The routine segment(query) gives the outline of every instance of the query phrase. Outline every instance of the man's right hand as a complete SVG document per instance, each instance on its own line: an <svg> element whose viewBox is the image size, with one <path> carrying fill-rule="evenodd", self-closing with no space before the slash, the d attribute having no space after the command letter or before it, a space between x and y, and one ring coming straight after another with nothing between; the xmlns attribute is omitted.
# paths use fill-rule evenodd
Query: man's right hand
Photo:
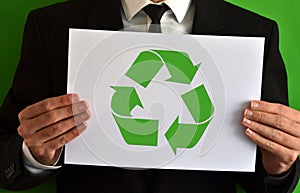
<svg viewBox="0 0 300 193"><path fill-rule="evenodd" d="M29 106L19 113L20 126L18 128L18 132L36 160L42 164L47 165L53 165L57 160L63 146L81 134L87 127L86 121L90 118L91 115L89 111L87 102L80 100L78 94L69 94L47 99Z"/></svg>

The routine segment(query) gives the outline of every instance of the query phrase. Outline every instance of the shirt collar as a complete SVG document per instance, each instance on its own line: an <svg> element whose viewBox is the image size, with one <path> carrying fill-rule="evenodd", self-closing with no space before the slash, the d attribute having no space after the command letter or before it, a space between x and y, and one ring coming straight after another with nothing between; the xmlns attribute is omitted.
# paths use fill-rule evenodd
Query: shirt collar
<svg viewBox="0 0 300 193"><path fill-rule="evenodd" d="M124 10L125 15L129 22L143 7L144 7L149 4L155 4L150 0L121 0L122 5ZM162 2L166 4L167 4L173 12L175 15L178 22L181 23L185 16L188 11L189 8L192 1L193 0L166 0Z"/></svg>

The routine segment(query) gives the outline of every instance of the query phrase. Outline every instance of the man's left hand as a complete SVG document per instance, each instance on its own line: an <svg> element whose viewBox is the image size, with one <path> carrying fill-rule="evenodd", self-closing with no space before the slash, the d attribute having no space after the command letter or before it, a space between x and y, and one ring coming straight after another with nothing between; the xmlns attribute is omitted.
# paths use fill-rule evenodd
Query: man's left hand
<svg viewBox="0 0 300 193"><path fill-rule="evenodd" d="M251 101L250 105L244 112L243 124L246 128L245 133L250 139L260 147L262 154L262 162L265 169L269 174L276 175L281 175L289 171L295 161L298 157L300 152L300 112L289 107L280 104L270 103L262 101Z"/></svg>

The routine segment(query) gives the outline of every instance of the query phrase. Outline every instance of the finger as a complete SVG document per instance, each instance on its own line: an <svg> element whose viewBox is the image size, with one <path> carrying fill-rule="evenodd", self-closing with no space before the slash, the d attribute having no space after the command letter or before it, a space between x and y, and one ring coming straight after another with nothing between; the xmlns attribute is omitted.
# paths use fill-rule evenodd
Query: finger
<svg viewBox="0 0 300 193"><path fill-rule="evenodd" d="M90 114L89 112L85 112L76 116L76 118L71 117L71 118L61 121L48 127L37 132L28 138L24 139L25 142L28 147L39 146L46 142L59 136L73 128L74 128L78 125L81 125L82 123L86 124L85 121L86 121L90 118Z"/></svg>
<svg viewBox="0 0 300 193"><path fill-rule="evenodd" d="M251 109L246 109L244 113L244 116L248 119L261 123L271 126L277 129L279 129L287 133L296 137L300 137L300 124L286 117L276 114L267 113L259 111L249 110Z"/></svg>
<svg viewBox="0 0 300 193"><path fill-rule="evenodd" d="M300 140L297 138L281 131L277 129L275 129L269 126L258 123L254 121L252 121L246 118L244 118L243 121L243 125L263 137L276 143L285 147L289 149L292 149L298 151L300 150Z"/></svg>
<svg viewBox="0 0 300 193"><path fill-rule="evenodd" d="M257 110L259 111L271 113L281 115L287 117L299 123L300 123L300 112L296 110L281 104L271 103L263 101L251 101L250 106L251 109Z"/></svg>
<svg viewBox="0 0 300 193"><path fill-rule="evenodd" d="M284 162L287 163L289 163L294 162L298 155L297 156L297 152L285 147L278 144L274 142L263 137L249 128L248 127L245 131L245 134L255 143L261 148L274 155Z"/></svg>
<svg viewBox="0 0 300 193"><path fill-rule="evenodd" d="M29 119L33 118L39 115L43 114L52 110L55 109L70 105L74 103L78 103L79 101L79 96L76 94L68 94L66 95L60 96L46 99L44 100L27 107L21 112L20 111L19 118L20 120Z"/></svg>
<svg viewBox="0 0 300 193"><path fill-rule="evenodd" d="M72 117L83 112L87 111L88 106L86 102L84 101L79 102L79 103L56 109L54 109L46 113L40 115L32 119L28 120L23 123L21 123L23 127L25 127L31 129L27 131L27 134L30 135L38 131L39 130L49 126L53 124L57 123L62 120Z"/></svg>
<svg viewBox="0 0 300 193"><path fill-rule="evenodd" d="M68 143L77 137L83 132L87 129L87 127L86 123L82 123L82 124L74 128L73 128L67 132L49 141L45 144L50 150L54 151L61 148L62 147L66 144Z"/></svg>

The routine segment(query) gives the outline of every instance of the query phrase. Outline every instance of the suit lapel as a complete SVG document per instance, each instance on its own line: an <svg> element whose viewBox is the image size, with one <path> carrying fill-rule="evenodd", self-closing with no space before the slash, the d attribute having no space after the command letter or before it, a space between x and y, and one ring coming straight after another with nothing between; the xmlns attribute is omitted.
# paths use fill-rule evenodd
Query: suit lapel
<svg viewBox="0 0 300 193"><path fill-rule="evenodd" d="M193 25L192 32L192 34L215 34L225 28L226 24L224 18L220 9L221 4L224 3L223 0L195 0L195 8L196 8Z"/></svg>
<svg viewBox="0 0 300 193"><path fill-rule="evenodd" d="M93 29L115 30L119 30L123 28L123 26L122 17L120 12L121 4L120 0L106 0L108 1L100 0L94 0L90 15L88 17L86 25L90 28Z"/></svg>

